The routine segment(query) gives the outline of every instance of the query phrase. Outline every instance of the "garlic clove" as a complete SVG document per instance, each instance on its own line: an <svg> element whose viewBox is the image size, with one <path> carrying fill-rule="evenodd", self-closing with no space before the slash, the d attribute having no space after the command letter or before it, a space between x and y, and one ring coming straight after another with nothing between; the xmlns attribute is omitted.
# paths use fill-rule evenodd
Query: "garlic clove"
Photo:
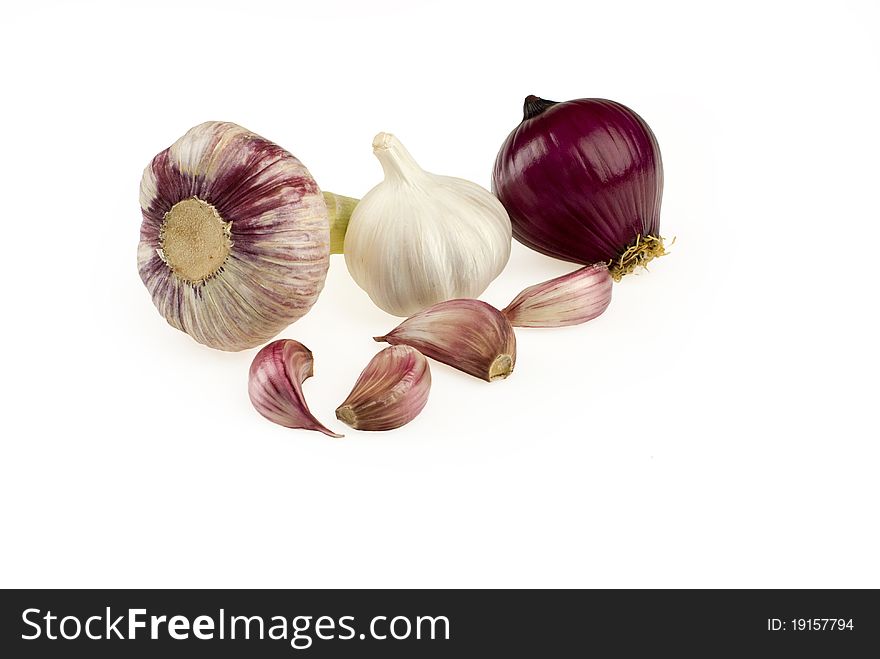
<svg viewBox="0 0 880 659"><path fill-rule="evenodd" d="M374 340L395 345L407 345L415 348L425 355L476 377L489 381L506 378L514 368L516 356L516 341L512 325L501 312L487 303L474 299L456 299L437 304L410 317L389 333Z"/></svg>
<svg viewBox="0 0 880 659"><path fill-rule="evenodd" d="M600 263L582 268L573 272L527 288L517 295L514 299L502 312L514 327L560 327L584 323L602 314L611 302L612 278L607 265Z"/></svg>
<svg viewBox="0 0 880 659"><path fill-rule="evenodd" d="M252 362L249 373L248 393L253 406L263 416L274 423L290 428L316 430L334 438L339 438L343 436L330 430L320 423L311 413L305 400L302 389L302 383L313 375L313 359L311 351L299 342L287 339L273 341L259 351Z"/></svg>
<svg viewBox="0 0 880 659"><path fill-rule="evenodd" d="M373 150L384 171L385 179L367 193L353 209L344 240L345 261L352 278L380 308L393 315L406 317L441 301L479 296L507 265L511 247L511 225L504 206L487 190L467 180L433 174L422 169L396 137L388 133L379 133L373 141Z"/></svg>
<svg viewBox="0 0 880 659"><path fill-rule="evenodd" d="M417 349L404 345L387 347L375 355L360 375L349 395L336 411L337 418L357 430L377 431L390 430L405 425L419 414L427 402L431 384L430 369L426 358Z"/></svg>

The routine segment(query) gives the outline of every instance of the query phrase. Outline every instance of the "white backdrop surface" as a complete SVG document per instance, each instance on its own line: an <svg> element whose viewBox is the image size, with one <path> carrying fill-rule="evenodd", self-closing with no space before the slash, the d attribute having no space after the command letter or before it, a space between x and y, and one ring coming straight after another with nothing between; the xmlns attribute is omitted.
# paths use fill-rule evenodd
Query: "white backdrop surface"
<svg viewBox="0 0 880 659"><path fill-rule="evenodd" d="M437 586L735 587L880 586L878 498L876 239L880 166L878 4L870 2L545 2L528 3L37 2L6 8L0 34L2 145L2 439L0 443L0 586L422 587ZM327 190L360 197L382 178L369 144L378 131L395 132L427 170L471 179L487 187L496 150L517 121L525 94L560 100L589 96L618 99L644 116L657 134L667 171L661 230L676 241L671 255L617 286L607 314L581 327L518 332L519 360L511 379L489 385L432 362L434 384L427 408L410 426L380 435L350 431L332 414L378 346L370 338L397 325L351 281L341 256L333 256L325 290L311 313L282 333L314 350L316 375L304 385L312 411L346 439L275 427L252 410L246 391L247 369L256 350L230 355L200 346L159 317L137 275L138 183L145 163L193 125L211 119L235 121L293 151ZM503 307L521 288L573 269L515 244L510 264L482 298Z"/></svg>

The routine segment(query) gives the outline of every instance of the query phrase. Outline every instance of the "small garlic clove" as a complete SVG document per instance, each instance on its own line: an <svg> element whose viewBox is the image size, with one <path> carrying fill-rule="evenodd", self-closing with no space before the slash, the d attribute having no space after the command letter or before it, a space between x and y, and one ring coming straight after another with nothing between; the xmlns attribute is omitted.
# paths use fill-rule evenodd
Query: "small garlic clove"
<svg viewBox="0 0 880 659"><path fill-rule="evenodd" d="M348 397L336 410L336 417L356 430L378 431L394 429L404 425L416 417L427 403L431 382L431 376L427 359L417 349L404 345L387 347L375 355L360 375Z"/></svg>
<svg viewBox="0 0 880 659"><path fill-rule="evenodd" d="M612 288L612 277L606 264L600 263L582 268L573 272L527 288L520 293L502 312L514 327L560 327L584 323L602 314L610 303Z"/></svg>
<svg viewBox="0 0 880 659"><path fill-rule="evenodd" d="M264 417L275 423L286 427L315 430L335 438L343 437L322 425L310 412L302 391L302 383L313 374L313 359L311 351L299 342L287 339L273 341L259 351L255 357L250 368L248 390L250 399L256 410Z"/></svg>
<svg viewBox="0 0 880 659"><path fill-rule="evenodd" d="M506 378L514 368L516 356L516 341L512 326L501 312L487 303L474 299L455 299L437 304L410 317L385 336L375 337L376 341L412 346L427 356L479 378L489 381Z"/></svg>

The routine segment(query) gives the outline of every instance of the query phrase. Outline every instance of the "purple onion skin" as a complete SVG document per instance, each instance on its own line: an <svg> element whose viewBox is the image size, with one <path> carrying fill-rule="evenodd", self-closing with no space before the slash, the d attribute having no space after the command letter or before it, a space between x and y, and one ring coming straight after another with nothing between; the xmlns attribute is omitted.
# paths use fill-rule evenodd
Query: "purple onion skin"
<svg viewBox="0 0 880 659"><path fill-rule="evenodd" d="M616 102L602 99L582 99L558 103L528 96L524 105L524 119L504 141L494 164L492 189L510 214L514 237L526 246L549 256L585 265L616 260L640 237L659 236L659 220L663 183L663 170L660 150L654 134L642 118L628 108Z"/></svg>

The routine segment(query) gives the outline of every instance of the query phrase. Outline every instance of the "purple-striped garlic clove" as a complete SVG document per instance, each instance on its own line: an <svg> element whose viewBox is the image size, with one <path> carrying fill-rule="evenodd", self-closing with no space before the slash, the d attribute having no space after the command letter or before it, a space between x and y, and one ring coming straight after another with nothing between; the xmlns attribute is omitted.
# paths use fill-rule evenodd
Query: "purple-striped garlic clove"
<svg viewBox="0 0 880 659"><path fill-rule="evenodd" d="M501 312L487 303L474 299L455 299L437 304L410 317L389 333L374 340L395 345L408 345L417 349L425 355L476 377L489 381L506 378L514 368L516 356L516 340L512 326Z"/></svg>
<svg viewBox="0 0 880 659"><path fill-rule="evenodd" d="M348 397L336 410L336 417L356 430L379 431L395 429L408 423L419 414L427 402L431 384L430 369L426 358L417 349L404 345L387 347L375 355L360 375Z"/></svg>
<svg viewBox="0 0 880 659"><path fill-rule="evenodd" d="M514 327L560 327L584 323L602 314L611 302L612 278L606 263L587 266L573 272L527 288L520 293L502 312Z"/></svg>
<svg viewBox="0 0 880 659"><path fill-rule="evenodd" d="M273 341L258 352L250 366L248 389L250 400L257 411L263 416L274 423L290 428L316 430L336 439L343 436L328 429L315 418L310 411L303 395L302 384L305 380L313 375L313 359L311 351L299 342L287 339Z"/></svg>

